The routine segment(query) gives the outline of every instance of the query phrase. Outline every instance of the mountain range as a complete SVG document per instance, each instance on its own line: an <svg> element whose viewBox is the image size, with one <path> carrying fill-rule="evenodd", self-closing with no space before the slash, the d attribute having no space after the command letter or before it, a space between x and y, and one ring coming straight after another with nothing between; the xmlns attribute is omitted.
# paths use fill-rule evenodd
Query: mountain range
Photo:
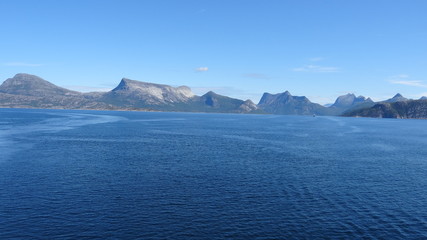
<svg viewBox="0 0 427 240"><path fill-rule="evenodd" d="M109 110L130 110L153 111L172 111L195 112L250 113L263 113L252 101L248 100L245 101L220 95L213 92L209 92L202 96L198 96L193 93L190 88L185 86L173 87L166 85L143 82L123 78L120 82L117 87L107 92L98 92L82 93L59 87L39 77L33 75L20 73L11 78L7 79L0 87L0 107L17 108L43 108L66 109L86 109Z"/></svg>
<svg viewBox="0 0 427 240"><path fill-rule="evenodd" d="M201 96L195 95L188 86L173 87L168 85L145 82L123 78L115 89L107 92L97 92L83 93L66 89L55 85L35 75L21 73L4 81L0 88L0 107L7 108L37 108L70 109L124 110L159 111L198 112L227 113L245 113L301 115L341 115L350 116L424 118L423 106L427 104L427 100L408 100L398 93L391 99L376 103L369 98L348 94L338 97L334 103L328 107L312 102L305 96L293 96L287 91L275 94L264 93L257 105L250 100L246 101L225 96L210 91ZM405 108L411 109L403 114ZM418 112L413 115L413 111ZM399 109L395 111L391 109Z"/></svg>

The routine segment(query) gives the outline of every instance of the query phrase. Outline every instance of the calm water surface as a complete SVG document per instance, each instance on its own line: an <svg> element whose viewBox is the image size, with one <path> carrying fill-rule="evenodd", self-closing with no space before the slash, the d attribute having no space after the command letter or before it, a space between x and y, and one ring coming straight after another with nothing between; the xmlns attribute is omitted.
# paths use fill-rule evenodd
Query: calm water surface
<svg viewBox="0 0 427 240"><path fill-rule="evenodd" d="M0 109L0 239L427 239L427 120L368 119L354 118L252 115L82 111Z"/></svg>

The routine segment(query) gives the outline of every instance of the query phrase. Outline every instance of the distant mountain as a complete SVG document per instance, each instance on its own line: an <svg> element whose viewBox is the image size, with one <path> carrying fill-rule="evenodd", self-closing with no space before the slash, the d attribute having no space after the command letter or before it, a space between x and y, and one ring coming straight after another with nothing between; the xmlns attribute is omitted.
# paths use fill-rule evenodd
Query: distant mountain
<svg viewBox="0 0 427 240"><path fill-rule="evenodd" d="M423 97L418 100L410 100L397 93L393 98L377 103L373 102L370 98L348 94L338 97L334 103L328 107L312 102L305 96L292 96L288 91L276 94L264 93L258 105L249 100L245 101L217 94L211 91L201 96L195 95L188 86L173 87L168 85L144 82L123 78L115 89L107 92L80 93L57 86L35 75L20 73L0 84L0 107L13 108L40 108L63 109L129 110L150 111L210 112L215 113L261 113L295 115L338 115L372 117L415 118L427 118L427 97Z"/></svg>
<svg viewBox="0 0 427 240"><path fill-rule="evenodd" d="M345 114L345 116L362 117L387 118L427 118L427 100L409 100L407 101L385 102L379 103L369 108L361 109L351 112Z"/></svg>
<svg viewBox="0 0 427 240"><path fill-rule="evenodd" d="M220 109L221 112L234 113L263 113L258 108L252 101L248 100L244 101L239 99L236 99L221 95L215 93L211 91L200 97L194 97L190 105L193 111L208 112L219 112Z"/></svg>
<svg viewBox="0 0 427 240"><path fill-rule="evenodd" d="M399 93L397 93L394 97L386 100L383 102L387 102L390 103L403 101L407 101L410 100L404 97Z"/></svg>
<svg viewBox="0 0 427 240"><path fill-rule="evenodd" d="M259 110L254 103L251 104L242 100L231 98L217 94L213 92L209 92L202 96L198 96L193 93L190 88L186 86L174 87L167 85L137 81L123 78L118 86L111 91L104 94L99 100L120 107L131 108L138 108L151 109L159 111L172 111L195 112L207 112L230 113L248 113Z"/></svg>
<svg viewBox="0 0 427 240"><path fill-rule="evenodd" d="M419 100L427 100L427 97L426 96L422 96Z"/></svg>
<svg viewBox="0 0 427 240"><path fill-rule="evenodd" d="M307 98L304 96L292 96L287 90L286 92L277 94L264 93L259 103L258 102L258 107L267 113L277 114L302 115L314 115L312 114L321 115L329 115L330 113L329 109L319 104L313 103Z"/></svg>
<svg viewBox="0 0 427 240"><path fill-rule="evenodd" d="M35 96L39 97L60 95L67 96L81 96L82 94L78 92L59 87L37 76L28 74L21 73L17 74L12 78L7 79L0 87L0 93L4 93L16 95Z"/></svg>
<svg viewBox="0 0 427 240"><path fill-rule="evenodd" d="M369 98L365 98L364 96L360 96L356 97L354 94L348 93L348 94L340 96L336 99L335 103L331 106L330 107L331 111L333 111L338 115L348 111L352 111L358 109L369 107L373 106L375 103Z"/></svg>
<svg viewBox="0 0 427 240"><path fill-rule="evenodd" d="M158 110L172 108L175 104L187 102L195 96L189 87L183 86L175 88L167 85L144 82L123 78L117 87L103 95L100 100L119 107L147 108L158 109Z"/></svg>
<svg viewBox="0 0 427 240"><path fill-rule="evenodd" d="M279 114L306 115L310 115L314 114L319 115L340 115L348 110L352 110L367 107L373 106L374 102L370 98L366 98L362 96L357 97L353 94L348 94L338 97L334 104L327 106L323 106L312 102L307 98L303 96L293 96L287 91L279 94L274 94L264 93L258 105L258 107L268 113Z"/></svg>
<svg viewBox="0 0 427 240"><path fill-rule="evenodd" d="M172 87L167 85L144 82L123 78L117 87L110 91L104 92L82 93L59 87L37 76L26 74L18 74L11 78L6 80L0 87L0 107L25 108L87 109L114 110L132 110L155 111L169 111L235 113L262 113L255 104L249 100L245 101L224 96L209 92L202 96L196 96L189 87L184 86L176 87Z"/></svg>
<svg viewBox="0 0 427 240"><path fill-rule="evenodd" d="M0 87L0 107L39 108L50 108L73 109L116 109L115 107L102 102L95 101L100 95L96 93L91 93L85 94L59 87L41 78L34 75L26 74L17 74L12 78L7 79Z"/></svg>
<svg viewBox="0 0 427 240"><path fill-rule="evenodd" d="M363 96L359 96L357 97L353 94L347 93L349 94L343 95L338 97L335 102L331 107L346 109L353 107L360 104L369 103L373 103L373 102L370 98L366 98Z"/></svg>

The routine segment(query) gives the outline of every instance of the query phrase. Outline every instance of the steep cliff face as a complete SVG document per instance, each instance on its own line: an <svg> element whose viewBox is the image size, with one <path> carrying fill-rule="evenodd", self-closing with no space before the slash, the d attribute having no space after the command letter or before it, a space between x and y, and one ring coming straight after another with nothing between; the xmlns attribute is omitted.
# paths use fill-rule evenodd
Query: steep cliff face
<svg viewBox="0 0 427 240"><path fill-rule="evenodd" d="M386 118L427 118L427 100L406 100L408 101L392 102L391 103L387 102L379 103L370 108L358 110L345 114L345 116L363 117Z"/></svg>
<svg viewBox="0 0 427 240"><path fill-rule="evenodd" d="M143 82L123 78L117 87L103 96L103 100L112 104L129 107L131 106L144 107L166 105L171 105L189 101L194 95L191 91L191 89L185 86L177 87L177 88L166 85Z"/></svg>
<svg viewBox="0 0 427 240"><path fill-rule="evenodd" d="M142 101L148 104L164 104L181 102L185 102L192 98L194 95L189 87L184 86L178 87L172 87L167 85L150 83L137 81L123 78L118 86L111 91L111 93L119 97Z"/></svg>

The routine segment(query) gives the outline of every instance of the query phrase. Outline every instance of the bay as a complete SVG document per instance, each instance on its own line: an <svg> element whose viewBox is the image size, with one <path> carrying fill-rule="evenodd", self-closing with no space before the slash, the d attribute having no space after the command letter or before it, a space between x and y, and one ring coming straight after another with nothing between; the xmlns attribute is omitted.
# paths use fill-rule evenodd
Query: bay
<svg viewBox="0 0 427 240"><path fill-rule="evenodd" d="M296 116L182 113L0 109L0 239L363 239L427 239L427 120L415 120Z"/></svg>

